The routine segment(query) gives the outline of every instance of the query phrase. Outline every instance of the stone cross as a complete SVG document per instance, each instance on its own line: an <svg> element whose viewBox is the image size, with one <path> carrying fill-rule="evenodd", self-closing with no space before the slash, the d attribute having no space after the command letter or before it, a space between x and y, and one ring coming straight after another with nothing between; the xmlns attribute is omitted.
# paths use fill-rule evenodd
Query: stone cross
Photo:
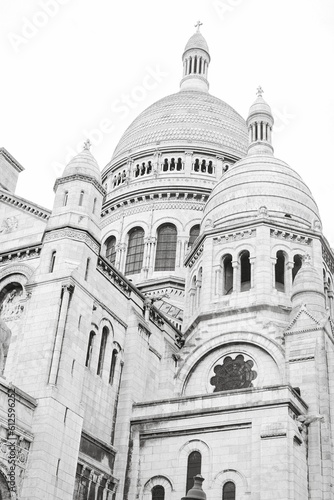
<svg viewBox="0 0 334 500"><path fill-rule="evenodd" d="M87 150L89 151L91 146L91 142L88 138L84 143L84 148L82 149Z"/></svg>
<svg viewBox="0 0 334 500"><path fill-rule="evenodd" d="M261 86L260 85L257 89L257 96L261 96L262 98L262 95L264 92Z"/></svg>
<svg viewBox="0 0 334 500"><path fill-rule="evenodd" d="M197 32L200 32L200 26L201 26L204 24L199 21L195 24L196 29L197 27Z"/></svg>

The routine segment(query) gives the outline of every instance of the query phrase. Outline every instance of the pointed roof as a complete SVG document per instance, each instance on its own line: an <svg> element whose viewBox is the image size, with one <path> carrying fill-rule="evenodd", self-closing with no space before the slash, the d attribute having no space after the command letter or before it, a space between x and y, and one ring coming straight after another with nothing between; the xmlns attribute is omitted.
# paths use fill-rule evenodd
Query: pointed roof
<svg viewBox="0 0 334 500"><path fill-rule="evenodd" d="M259 86L257 90L257 97L253 104L251 106L249 111L248 120L254 115L259 114L267 114L273 119L271 108L263 98L262 93L263 95L263 91L261 87Z"/></svg>
<svg viewBox="0 0 334 500"><path fill-rule="evenodd" d="M192 49L201 49L205 51L209 54L209 49L206 41L202 34L198 31L192 35L186 44L184 52L185 52Z"/></svg>
<svg viewBox="0 0 334 500"><path fill-rule="evenodd" d="M77 174L84 175L91 177L98 181L101 185L101 174L100 169L96 160L92 154L89 149L90 145L90 141L86 141L83 151L81 152L72 159L65 168L63 173L62 178Z"/></svg>

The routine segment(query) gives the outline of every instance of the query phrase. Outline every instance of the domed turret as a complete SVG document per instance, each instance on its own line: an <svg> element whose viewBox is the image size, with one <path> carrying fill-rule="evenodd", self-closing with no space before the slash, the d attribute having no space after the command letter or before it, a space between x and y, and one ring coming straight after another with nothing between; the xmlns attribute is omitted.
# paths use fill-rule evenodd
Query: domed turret
<svg viewBox="0 0 334 500"><path fill-rule="evenodd" d="M309 189L305 184L300 176L284 162L274 157L271 142L271 131L273 123L273 119L269 105L263 100L262 89L258 89L258 98L251 107L247 123L249 131L249 145L247 157L234 164L224 175L214 188L206 205L203 218L202 229L208 226L221 227L244 223L257 217L261 207L266 207L266 212L271 219L289 224L296 227L308 229L320 227L320 217L317 206Z"/></svg>
<svg viewBox="0 0 334 500"><path fill-rule="evenodd" d="M99 167L95 159L89 149L90 147L90 141L86 140L83 151L81 152L72 159L65 168L63 173L62 178L68 177L74 175L83 175L91 177L101 183L101 175Z"/></svg>
<svg viewBox="0 0 334 500"><path fill-rule="evenodd" d="M305 304L310 312L314 312L322 314L325 313L325 299L323 281L321 274L319 274L311 263L311 259L309 255L305 255L303 259L303 263L293 283L291 300L292 300L293 314L303 305Z"/></svg>
<svg viewBox="0 0 334 500"><path fill-rule="evenodd" d="M203 24L199 22L196 24L197 32L193 34L187 43L182 57L183 65L183 78L181 81L181 90L199 90L208 92L209 88L209 84L207 79L208 69L210 58L209 49L206 41L200 31L200 26Z"/></svg>

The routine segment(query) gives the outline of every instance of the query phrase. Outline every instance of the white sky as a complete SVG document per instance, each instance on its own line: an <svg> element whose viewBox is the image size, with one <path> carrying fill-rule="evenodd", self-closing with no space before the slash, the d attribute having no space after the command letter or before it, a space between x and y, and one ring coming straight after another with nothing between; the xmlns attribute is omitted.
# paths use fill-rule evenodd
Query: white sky
<svg viewBox="0 0 334 500"><path fill-rule="evenodd" d="M261 84L265 92L264 97L271 106L276 118L276 132L274 136L275 155L288 163L300 173L310 188L319 206L326 236L334 246L334 225L332 221L333 166L331 156L334 133L334 79L333 62L334 28L334 0L165 0L93 0L0 0L0 29L1 35L0 58L2 64L1 93L0 146L4 146L26 169L20 176L17 194L49 208L53 205L53 183L72 154L80 150L86 133L98 129L92 139L92 151L102 169L110 159L117 143L125 129L140 112L155 101L178 90L182 72L181 56L186 42L195 30L194 25L199 18L204 23L201 30L209 45L212 60L209 71L210 92L230 104L245 118L254 99L257 86ZM147 75L158 69L161 75L157 81Z"/></svg>

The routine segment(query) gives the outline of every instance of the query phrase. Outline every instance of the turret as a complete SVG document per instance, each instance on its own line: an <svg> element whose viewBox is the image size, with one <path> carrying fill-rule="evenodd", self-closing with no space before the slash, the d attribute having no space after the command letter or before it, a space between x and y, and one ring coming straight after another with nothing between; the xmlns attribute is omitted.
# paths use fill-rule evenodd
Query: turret
<svg viewBox="0 0 334 500"><path fill-rule="evenodd" d="M303 263L301 268L297 274L292 287L292 294L291 298L292 304L292 317L296 314L302 305L306 305L307 309L311 312L322 315L326 312L325 305L325 297L322 277L316 270L312 264L310 256L306 255L303 259Z"/></svg>
<svg viewBox="0 0 334 500"><path fill-rule="evenodd" d="M257 90L257 98L251 107L250 106L249 115L247 120L247 124L249 135L249 140L248 155L261 154L267 154L272 155L274 151L271 143L272 131L274 120L270 107L262 97L263 91L260 86Z"/></svg>
<svg viewBox="0 0 334 500"><path fill-rule="evenodd" d="M207 79L210 60L209 48L206 41L200 31L200 26L203 24L199 22L196 24L197 30L191 37L186 45L182 58L183 64L183 78L180 86L181 90L198 90L208 92L209 88L209 84Z"/></svg>

